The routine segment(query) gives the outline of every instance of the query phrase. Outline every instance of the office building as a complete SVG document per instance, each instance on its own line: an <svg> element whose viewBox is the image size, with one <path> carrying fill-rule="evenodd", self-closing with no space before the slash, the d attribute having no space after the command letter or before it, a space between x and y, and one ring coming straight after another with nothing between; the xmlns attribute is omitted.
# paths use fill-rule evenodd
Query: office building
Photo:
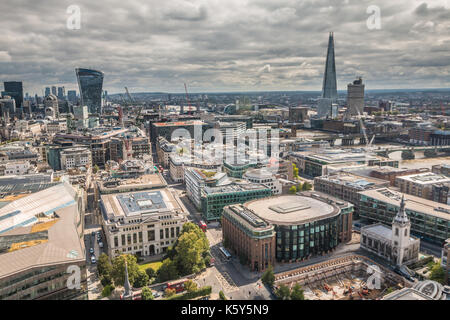
<svg viewBox="0 0 450 320"><path fill-rule="evenodd" d="M266 185L268 187L272 190L273 195L278 195L282 193L282 186L280 182L273 173L268 170L264 168L258 169L251 169L246 171L243 176L243 179L254 183Z"/></svg>
<svg viewBox="0 0 450 320"><path fill-rule="evenodd" d="M331 102L336 102L338 97L337 92L336 70L335 65L334 39L334 34L330 31L329 37L326 60L324 76L323 81L322 98L331 99ZM331 103L330 106L331 108Z"/></svg>
<svg viewBox="0 0 450 320"><path fill-rule="evenodd" d="M253 212L242 205L231 205L224 208L222 218L222 229L224 241L228 244L228 249L237 256L241 257L241 261L246 260L245 264L249 267L251 271L256 271L261 272L265 270L270 266L275 266L275 258L276 236L273 225L271 225L259 217Z"/></svg>
<svg viewBox="0 0 450 320"><path fill-rule="evenodd" d="M13 201L0 209L0 300L42 300L87 299L86 249L84 245L83 235L84 223L84 205L82 191L74 188L66 183L60 183L54 186ZM79 288L68 286L75 270L79 270L80 284Z"/></svg>
<svg viewBox="0 0 450 320"><path fill-rule="evenodd" d="M445 282L448 284L450 284L450 265L449 267L450 259L450 238L446 240L443 246L441 256L441 266L444 268L445 272Z"/></svg>
<svg viewBox="0 0 450 320"><path fill-rule="evenodd" d="M399 188L401 192L409 194L426 199L433 200L433 186L439 183L450 183L450 177L448 177L430 172L424 172L426 173L413 174L415 175L401 176L397 177L395 184Z"/></svg>
<svg viewBox="0 0 450 320"><path fill-rule="evenodd" d="M87 105L89 113L96 114L102 114L102 96L103 80L104 76L103 72L95 70L80 68L76 68L76 73L78 82L81 101L82 106Z"/></svg>
<svg viewBox="0 0 450 320"><path fill-rule="evenodd" d="M67 95L69 101L73 103L75 103L77 100L77 94L75 90L68 90Z"/></svg>
<svg viewBox="0 0 450 320"><path fill-rule="evenodd" d="M17 108L22 108L22 106L24 98L23 89L23 85L21 81L6 81L8 82L4 82L4 91L2 92L2 96L9 96L13 99L15 100L15 104Z"/></svg>
<svg viewBox="0 0 450 320"><path fill-rule="evenodd" d="M51 89L51 94L53 94L53 95L57 96L57 87L56 86L52 86Z"/></svg>
<svg viewBox="0 0 450 320"><path fill-rule="evenodd" d="M223 207L232 204L243 203L252 199L268 197L272 195L272 191L269 187L259 184L238 182L234 182L225 186L209 187L204 187L202 193L202 212L203 218L207 221L215 221L220 220L222 213Z"/></svg>
<svg viewBox="0 0 450 320"><path fill-rule="evenodd" d="M356 175L351 173L344 172L341 172L331 175L316 177L314 180L314 190L324 193L351 203L355 206L355 214L358 215L359 213L360 191L375 189L389 186L389 182L384 180Z"/></svg>
<svg viewBox="0 0 450 320"><path fill-rule="evenodd" d="M46 117L50 117L53 119L55 119L59 117L59 109L58 100L56 96L52 94L50 95L45 97L44 99L45 111L45 115Z"/></svg>
<svg viewBox="0 0 450 320"><path fill-rule="evenodd" d="M57 95L58 99L62 99L61 100L65 99L66 94L65 92L65 88L64 86L62 87L58 87L58 93Z"/></svg>
<svg viewBox="0 0 450 320"><path fill-rule="evenodd" d="M187 220L185 215L182 210L178 201L167 188L144 191L101 195L100 202L100 206L103 219L103 229L106 236L109 257L115 257L122 254L135 254L139 256L150 256L165 253L170 246L173 246L181 231L183 225Z"/></svg>
<svg viewBox="0 0 450 320"><path fill-rule="evenodd" d="M203 189L207 186L210 187L218 186L230 183L230 181L227 176L226 173L206 170L197 168L186 168L184 171L185 176L186 192L187 197L193 202L197 209L201 210L202 203L201 198Z"/></svg>
<svg viewBox="0 0 450 320"><path fill-rule="evenodd" d="M50 87L47 87L45 88L45 92L44 96L47 96L51 94L51 92Z"/></svg>
<svg viewBox="0 0 450 320"><path fill-rule="evenodd" d="M60 153L61 169L64 170L77 168L82 167L90 167L92 164L92 159L91 152L88 148L82 147L76 147L72 148L67 148L61 151Z"/></svg>
<svg viewBox="0 0 450 320"><path fill-rule="evenodd" d="M313 256L328 253L335 249L339 244L350 240L352 231L352 219L353 205L333 198L317 192L306 192L296 195L285 195L249 201L242 206L275 229L276 237L275 258L277 262L292 262L307 259ZM231 238L224 230L224 238Z"/></svg>
<svg viewBox="0 0 450 320"><path fill-rule="evenodd" d="M441 245L446 239L450 238L450 206L414 196L406 194L387 188L381 188L379 189L370 190L360 192L359 214L362 219L374 223L382 223L390 226L400 207L401 198L404 194L405 200L405 209L411 223L411 233L419 237L424 240L437 243Z"/></svg>
<svg viewBox="0 0 450 320"><path fill-rule="evenodd" d="M348 84L347 89L347 107L346 116L348 117L362 115L364 108L364 91L365 85L364 85L361 77L353 81L353 83Z"/></svg>
<svg viewBox="0 0 450 320"><path fill-rule="evenodd" d="M289 107L289 123L302 123L306 120L308 119L308 112L309 108L307 107Z"/></svg>

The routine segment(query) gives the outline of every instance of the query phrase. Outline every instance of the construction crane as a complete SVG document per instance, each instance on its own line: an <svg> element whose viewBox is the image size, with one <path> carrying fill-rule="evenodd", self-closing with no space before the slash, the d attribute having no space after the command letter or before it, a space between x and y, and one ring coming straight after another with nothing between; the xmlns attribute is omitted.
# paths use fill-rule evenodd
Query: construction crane
<svg viewBox="0 0 450 320"><path fill-rule="evenodd" d="M127 97L128 97L131 103L135 103L135 102L131 96L127 87L125 87Z"/></svg>
<svg viewBox="0 0 450 320"><path fill-rule="evenodd" d="M185 90L187 102L188 104L188 114L192 114L190 101L187 88L186 83L184 83Z"/></svg>

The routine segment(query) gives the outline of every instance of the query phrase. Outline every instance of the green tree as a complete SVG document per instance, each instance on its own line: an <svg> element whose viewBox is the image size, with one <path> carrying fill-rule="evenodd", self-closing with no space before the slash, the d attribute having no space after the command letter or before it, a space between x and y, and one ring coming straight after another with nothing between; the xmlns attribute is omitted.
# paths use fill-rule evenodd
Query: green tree
<svg viewBox="0 0 450 320"><path fill-rule="evenodd" d="M312 185L306 181L303 183L302 190L304 191L308 191L312 189Z"/></svg>
<svg viewBox="0 0 450 320"><path fill-rule="evenodd" d="M291 300L304 300L304 291L298 283L296 284L295 284L291 291L290 296Z"/></svg>
<svg viewBox="0 0 450 320"><path fill-rule="evenodd" d="M184 286L188 293L189 292L195 292L198 288L198 287L197 283L196 283L191 280L189 280L185 282Z"/></svg>
<svg viewBox="0 0 450 320"><path fill-rule="evenodd" d="M272 266L269 266L263 274L261 278L261 281L265 284L271 287L272 287L275 281L275 277L274 273L273 268Z"/></svg>
<svg viewBox="0 0 450 320"><path fill-rule="evenodd" d="M120 255L113 259L111 276L116 286L123 286L125 281L125 259L127 262L128 275L130 284L134 284L135 280L138 275L139 270L135 256L127 254L128 255Z"/></svg>
<svg viewBox="0 0 450 320"><path fill-rule="evenodd" d="M149 277L146 272L140 271L138 271L138 273L134 280L133 285L133 287L138 288L140 288L148 285L149 281Z"/></svg>
<svg viewBox="0 0 450 320"><path fill-rule="evenodd" d="M102 276L101 277L101 283L103 287L108 286L106 285L111 285L112 283L112 279L110 274L106 274Z"/></svg>
<svg viewBox="0 0 450 320"><path fill-rule="evenodd" d="M445 284L445 271L443 267L441 266L440 262L438 262L432 267L430 275L430 280L433 280L442 284Z"/></svg>
<svg viewBox="0 0 450 320"><path fill-rule="evenodd" d="M209 243L204 232L199 227L192 223L187 223L183 225L182 231L178 239L175 247L176 255L174 259L178 270L180 274L184 275L198 272L205 268L206 266L204 257L209 253Z"/></svg>
<svg viewBox="0 0 450 320"><path fill-rule="evenodd" d="M112 271L112 266L108 256L104 253L102 253L99 257L98 261L97 262L97 269L100 276L110 275Z"/></svg>
<svg viewBox="0 0 450 320"><path fill-rule="evenodd" d="M227 300L227 299L223 291L221 291L223 290L219 291L219 296L220 300Z"/></svg>
<svg viewBox="0 0 450 320"><path fill-rule="evenodd" d="M96 174L99 170L98 164L97 166L96 164L93 168L93 173Z"/></svg>
<svg viewBox="0 0 450 320"><path fill-rule="evenodd" d="M303 187L302 183L299 183L296 188L297 193L298 192L301 192L302 191L302 187Z"/></svg>
<svg viewBox="0 0 450 320"><path fill-rule="evenodd" d="M298 178L299 176L299 170L297 166L295 165L297 164L293 164L293 172L294 178Z"/></svg>
<svg viewBox="0 0 450 320"><path fill-rule="evenodd" d="M283 300L288 300L290 296L290 291L288 287L286 285L282 284L277 288L279 289L276 289L275 294L276 295L278 299Z"/></svg>
<svg viewBox="0 0 450 320"><path fill-rule="evenodd" d="M114 291L115 287L112 285L108 285L104 287L102 291L102 295L103 297L107 297L110 296L113 291Z"/></svg>
<svg viewBox="0 0 450 320"><path fill-rule="evenodd" d="M154 300L154 297L152 292L150 288L146 287L144 287L141 292L142 301L143 300Z"/></svg>
<svg viewBox="0 0 450 320"><path fill-rule="evenodd" d="M289 190L290 195L291 194L295 194L297 192L297 188L295 186L291 186Z"/></svg>
<svg viewBox="0 0 450 320"><path fill-rule="evenodd" d="M165 259L160 267L157 272L157 278L158 282L163 282L178 278L179 277L179 273L178 272L177 267L174 261L170 259Z"/></svg>
<svg viewBox="0 0 450 320"><path fill-rule="evenodd" d="M173 289L167 288L165 291L165 295L168 297L170 297L174 295L175 295L176 291L177 290Z"/></svg>
<svg viewBox="0 0 450 320"><path fill-rule="evenodd" d="M155 278L157 274L156 275L156 271L151 267L148 267L145 271L149 278L150 279Z"/></svg>

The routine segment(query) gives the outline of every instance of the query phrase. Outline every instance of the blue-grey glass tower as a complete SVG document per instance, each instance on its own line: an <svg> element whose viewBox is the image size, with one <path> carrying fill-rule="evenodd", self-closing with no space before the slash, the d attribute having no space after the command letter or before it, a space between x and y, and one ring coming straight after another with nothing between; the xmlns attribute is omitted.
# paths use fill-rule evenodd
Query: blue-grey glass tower
<svg viewBox="0 0 450 320"><path fill-rule="evenodd" d="M2 96L9 96L14 99L16 104L16 108L21 108L23 103L24 98L23 91L23 85L21 81L6 81L8 82L4 82L4 91L2 92Z"/></svg>
<svg viewBox="0 0 450 320"><path fill-rule="evenodd" d="M104 74L100 71L89 69L80 68L76 68L76 72L79 88L81 101L81 105L87 105L89 113L97 114L101 114L102 100L102 90Z"/></svg>
<svg viewBox="0 0 450 320"><path fill-rule="evenodd" d="M334 103L337 99L337 90L336 73L335 62L334 41L334 37L332 32L330 32L328 45L326 62L324 76L323 81L322 98L326 98L331 99Z"/></svg>

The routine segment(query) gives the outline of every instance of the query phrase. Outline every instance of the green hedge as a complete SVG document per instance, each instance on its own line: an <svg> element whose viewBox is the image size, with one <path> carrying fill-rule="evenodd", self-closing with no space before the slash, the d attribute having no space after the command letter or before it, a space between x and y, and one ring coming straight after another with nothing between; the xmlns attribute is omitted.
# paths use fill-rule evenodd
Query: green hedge
<svg viewBox="0 0 450 320"><path fill-rule="evenodd" d="M212 290L211 286L205 286L195 291L182 294L175 295L171 297L166 298L166 300L186 300L193 299L197 297L206 296L211 294Z"/></svg>

